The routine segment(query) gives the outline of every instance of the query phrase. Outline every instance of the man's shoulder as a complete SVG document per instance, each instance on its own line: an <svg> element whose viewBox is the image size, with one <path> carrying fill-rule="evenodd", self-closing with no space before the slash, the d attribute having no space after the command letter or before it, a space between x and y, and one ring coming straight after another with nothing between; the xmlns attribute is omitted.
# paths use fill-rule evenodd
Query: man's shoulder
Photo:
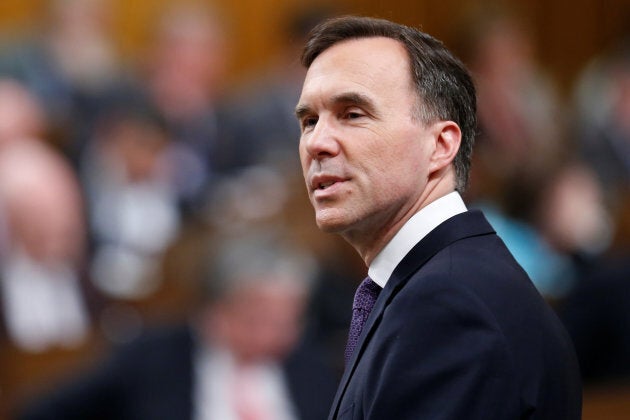
<svg viewBox="0 0 630 420"><path fill-rule="evenodd" d="M552 316L551 310L538 292L526 273L513 257L500 239L496 234L463 237L440 250L427 261L410 274L396 294L396 301L401 302L431 302L451 309L451 313L469 317L472 313L486 317L488 322L496 323L499 330L515 327L511 320L520 319L532 325L541 325L547 323ZM418 310L423 311L432 306L417 304Z"/></svg>
<svg viewBox="0 0 630 420"><path fill-rule="evenodd" d="M153 328L144 332L134 339L129 342L121 344L114 348L112 354L112 359L117 364L132 370L136 370L149 369L155 366L173 364L179 364L184 360L190 361L194 347L194 339L192 331L188 326L165 326Z"/></svg>
<svg viewBox="0 0 630 420"><path fill-rule="evenodd" d="M484 301L494 302L498 297L509 300L543 303L542 298L535 288L527 274L514 258L502 241L496 234L490 234L463 238L445 247L438 252L423 265L413 272L406 286L410 291L438 293L460 293L475 296Z"/></svg>

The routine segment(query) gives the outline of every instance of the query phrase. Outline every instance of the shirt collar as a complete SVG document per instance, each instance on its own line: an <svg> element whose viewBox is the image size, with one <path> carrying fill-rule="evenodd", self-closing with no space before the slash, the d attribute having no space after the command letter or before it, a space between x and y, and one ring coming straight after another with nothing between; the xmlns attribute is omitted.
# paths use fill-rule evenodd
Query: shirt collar
<svg viewBox="0 0 630 420"><path fill-rule="evenodd" d="M465 212L467 208L458 192L454 191L436 200L423 208L409 219L375 258L369 268L368 273L369 277L380 286L384 287L396 267L404 257L419 241L440 224L453 216Z"/></svg>

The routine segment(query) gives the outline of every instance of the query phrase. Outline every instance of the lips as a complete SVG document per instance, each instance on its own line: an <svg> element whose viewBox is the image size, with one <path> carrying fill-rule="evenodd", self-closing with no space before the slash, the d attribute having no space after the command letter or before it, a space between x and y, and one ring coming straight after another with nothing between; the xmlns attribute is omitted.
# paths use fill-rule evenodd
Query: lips
<svg viewBox="0 0 630 420"><path fill-rule="evenodd" d="M316 175L311 178L310 186L312 191L325 191L330 189L337 184L346 181L346 179L341 177L330 175Z"/></svg>
<svg viewBox="0 0 630 420"><path fill-rule="evenodd" d="M318 187L318 189L322 189L321 190L325 189L330 186L334 184L334 182L327 182L323 183L320 183Z"/></svg>

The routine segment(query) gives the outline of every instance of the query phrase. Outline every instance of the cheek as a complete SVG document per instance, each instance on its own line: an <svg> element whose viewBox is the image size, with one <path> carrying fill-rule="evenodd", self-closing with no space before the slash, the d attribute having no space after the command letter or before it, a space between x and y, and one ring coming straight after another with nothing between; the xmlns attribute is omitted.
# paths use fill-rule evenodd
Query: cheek
<svg viewBox="0 0 630 420"><path fill-rule="evenodd" d="M369 174L370 179L380 184L396 186L401 179L413 177L419 177L426 169L426 163L422 160L421 152L418 147L411 147L405 144L387 144L386 147L382 147L378 150L374 151L364 162L363 170Z"/></svg>
<svg viewBox="0 0 630 420"><path fill-rule="evenodd" d="M416 179L422 179L428 176L431 151L430 144L430 139L421 137L416 133L409 133L406 141L403 142L401 146L396 149L398 152L393 154L391 165L398 175L399 174L408 178L413 177Z"/></svg>
<svg viewBox="0 0 630 420"><path fill-rule="evenodd" d="M308 154L306 148L305 140L301 136L300 139L298 146L298 154L301 162L304 164L308 157Z"/></svg>
<svg viewBox="0 0 630 420"><path fill-rule="evenodd" d="M298 150L300 163L302 168L304 178L306 179L307 174L311 163L311 159L309 155L304 148L301 142Z"/></svg>
<svg viewBox="0 0 630 420"><path fill-rule="evenodd" d="M369 176L372 187L376 189L375 194L375 198L382 197L399 197L403 195L407 195L419 190L428 179L428 159L426 159L426 153L416 144L401 145L384 150L378 158L374 159L371 166L365 168Z"/></svg>

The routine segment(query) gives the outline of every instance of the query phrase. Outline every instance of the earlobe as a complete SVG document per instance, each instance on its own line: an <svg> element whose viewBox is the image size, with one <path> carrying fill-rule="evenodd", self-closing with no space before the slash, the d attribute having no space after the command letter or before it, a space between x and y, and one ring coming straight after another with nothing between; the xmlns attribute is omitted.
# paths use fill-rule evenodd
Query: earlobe
<svg viewBox="0 0 630 420"><path fill-rule="evenodd" d="M430 172L439 171L446 167L452 163L459 149L461 141L461 131L458 125L452 121L440 121L434 125L435 132L434 130L435 147L430 162Z"/></svg>

